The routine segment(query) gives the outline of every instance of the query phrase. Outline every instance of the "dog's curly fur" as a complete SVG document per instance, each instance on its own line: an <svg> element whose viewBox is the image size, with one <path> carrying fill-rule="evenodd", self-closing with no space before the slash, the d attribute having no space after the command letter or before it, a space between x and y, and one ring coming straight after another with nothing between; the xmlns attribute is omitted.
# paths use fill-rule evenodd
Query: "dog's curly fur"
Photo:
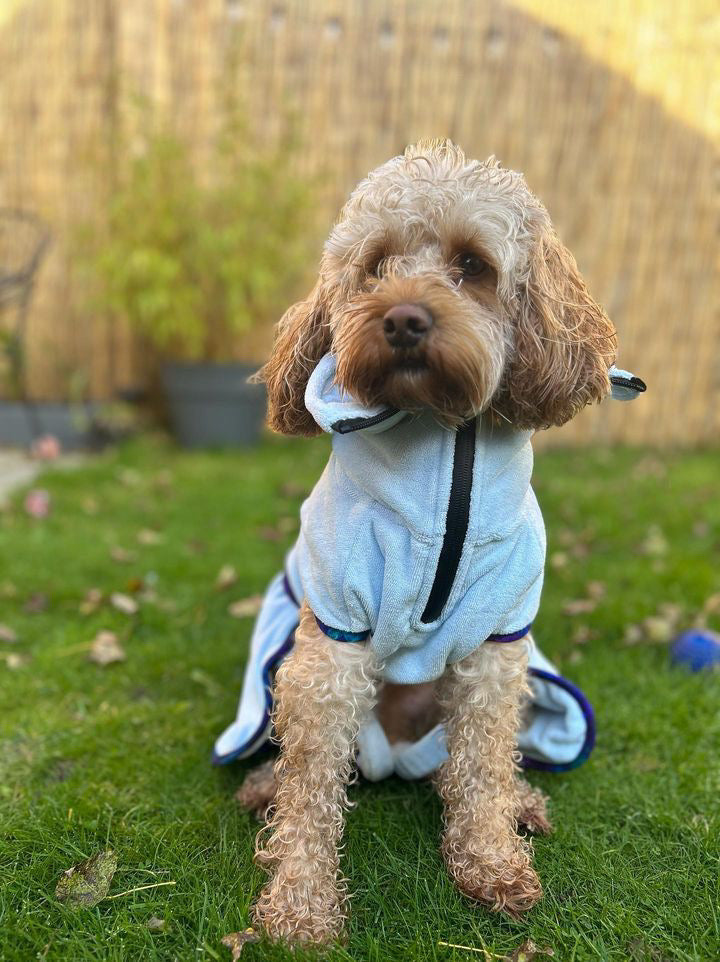
<svg viewBox="0 0 720 962"><path fill-rule="evenodd" d="M572 256L559 241L546 210L519 175L494 161L474 162L449 140L417 143L370 174L352 193L325 245L317 283L306 299L290 308L280 322L272 355L257 377L267 383L270 426L285 434L312 436L320 430L303 403L306 384L319 359L330 350L337 356L337 382L362 402L390 404L407 411L429 409L450 429L481 411L523 429L563 424L588 403L599 401L609 390L608 369L615 359L615 329L589 293ZM304 608L295 647L277 673L275 727L283 750L272 774L265 768L240 789L240 801L260 813L270 804L269 824L259 835L257 860L272 875L255 906L255 919L271 937L303 942L326 942L341 936L346 916L346 886L339 873L338 851L357 731L379 697L384 727L393 729L393 698L400 717L410 703L379 683L379 670L370 646L337 644L325 636ZM542 895L528 841L516 832L519 821L536 831L549 831L543 795L518 779L514 743L526 681L527 644L523 641L505 645L486 644L447 671L437 685L419 686L415 720L442 714L447 727L450 758L435 779L446 809L443 852L449 872L463 892L495 909L518 915ZM388 309L400 304L423 305L434 321L420 345L397 350L384 335L383 320Z"/></svg>

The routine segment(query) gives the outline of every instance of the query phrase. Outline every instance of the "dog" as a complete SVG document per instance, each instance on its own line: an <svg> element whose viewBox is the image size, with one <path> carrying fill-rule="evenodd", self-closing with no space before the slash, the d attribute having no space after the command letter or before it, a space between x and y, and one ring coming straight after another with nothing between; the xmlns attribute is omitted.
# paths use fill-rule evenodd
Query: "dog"
<svg viewBox="0 0 720 962"><path fill-rule="evenodd" d="M520 822L547 831L544 797L519 779L515 739L527 686L528 633L540 599L545 549L542 519L530 485L533 431L568 422L580 409L607 396L616 349L615 327L590 294L570 252L560 242L545 208L520 175L494 161L472 161L450 140L420 141L372 172L355 188L325 244L316 285L308 297L290 308L279 323L272 355L257 376L267 385L269 425L282 434L310 437L326 430L333 434L333 454L319 483L304 505L297 551L304 595L294 648L276 672L274 727L281 751L275 766L250 774L240 794L248 808L269 808L269 824L259 833L256 860L270 875L253 909L255 921L272 940L323 944L342 937L347 917L347 886L340 873L339 848L358 731L375 707L390 741L413 740L443 719L449 757L435 776L444 807L443 856L449 873L463 894L514 917L531 908L543 894L528 839L517 830Z"/></svg>

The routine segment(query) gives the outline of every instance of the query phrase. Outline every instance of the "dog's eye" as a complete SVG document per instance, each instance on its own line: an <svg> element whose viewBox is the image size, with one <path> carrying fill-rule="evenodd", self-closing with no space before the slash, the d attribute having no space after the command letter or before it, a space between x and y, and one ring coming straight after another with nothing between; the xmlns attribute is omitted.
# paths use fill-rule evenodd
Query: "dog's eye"
<svg viewBox="0 0 720 962"><path fill-rule="evenodd" d="M489 265L481 257L474 253L470 252L464 252L458 255L456 263L458 268L464 277L469 277L476 278L482 275L487 270Z"/></svg>
<svg viewBox="0 0 720 962"><path fill-rule="evenodd" d="M367 272L369 276L378 277L382 274L383 268L385 264L386 257L382 255L378 255L368 264Z"/></svg>

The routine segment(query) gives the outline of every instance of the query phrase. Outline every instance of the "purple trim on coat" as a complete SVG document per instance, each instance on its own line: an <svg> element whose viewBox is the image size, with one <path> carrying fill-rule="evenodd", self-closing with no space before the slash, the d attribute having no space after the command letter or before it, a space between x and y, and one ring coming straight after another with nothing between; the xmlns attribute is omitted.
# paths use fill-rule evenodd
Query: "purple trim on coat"
<svg viewBox="0 0 720 962"><path fill-rule="evenodd" d="M300 607L300 603L295 596L288 577L286 572L283 572L283 586L285 591L294 605L299 608Z"/></svg>
<svg viewBox="0 0 720 962"><path fill-rule="evenodd" d="M530 631L532 626L532 622L525 627L514 632L506 634L495 634L488 636L487 641L502 643L516 641L526 636Z"/></svg>
<svg viewBox="0 0 720 962"><path fill-rule="evenodd" d="M273 704L273 694L270 674L284 656L291 651L294 643L295 627L286 638L281 647L276 652L272 653L264 664L262 670L262 677L265 693L265 709L262 720L253 734L242 746L235 751L222 756L217 755L213 750L212 759L212 764L218 766L228 764L236 760L238 756L248 751L250 747L264 732L271 719Z"/></svg>
<svg viewBox="0 0 720 962"><path fill-rule="evenodd" d="M575 685L563 677L541 669L530 668L529 672L536 677L556 684L563 689L574 698L580 707L587 725L585 740L582 749L573 761L565 764L557 764L545 762L523 756L522 761L522 767L529 769L557 773L569 771L582 765L587 759L594 748L596 736L596 729L594 709L584 693Z"/></svg>

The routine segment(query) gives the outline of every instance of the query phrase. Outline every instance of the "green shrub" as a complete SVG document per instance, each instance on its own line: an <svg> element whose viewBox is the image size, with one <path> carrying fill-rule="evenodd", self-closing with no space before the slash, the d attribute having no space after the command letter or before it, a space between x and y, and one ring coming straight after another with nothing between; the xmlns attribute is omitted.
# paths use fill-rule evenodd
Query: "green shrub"
<svg viewBox="0 0 720 962"><path fill-rule="evenodd" d="M275 320L286 306L307 260L308 221L313 191L310 184L291 172L297 149L291 140L263 150L252 143L241 127L228 125L211 147L202 165L193 159L186 143L166 130L151 133L125 164L100 223L85 226L80 247L81 264L91 272L97 310L127 318L134 328L165 354L188 359L222 360L231 356L237 336L259 323Z"/></svg>

